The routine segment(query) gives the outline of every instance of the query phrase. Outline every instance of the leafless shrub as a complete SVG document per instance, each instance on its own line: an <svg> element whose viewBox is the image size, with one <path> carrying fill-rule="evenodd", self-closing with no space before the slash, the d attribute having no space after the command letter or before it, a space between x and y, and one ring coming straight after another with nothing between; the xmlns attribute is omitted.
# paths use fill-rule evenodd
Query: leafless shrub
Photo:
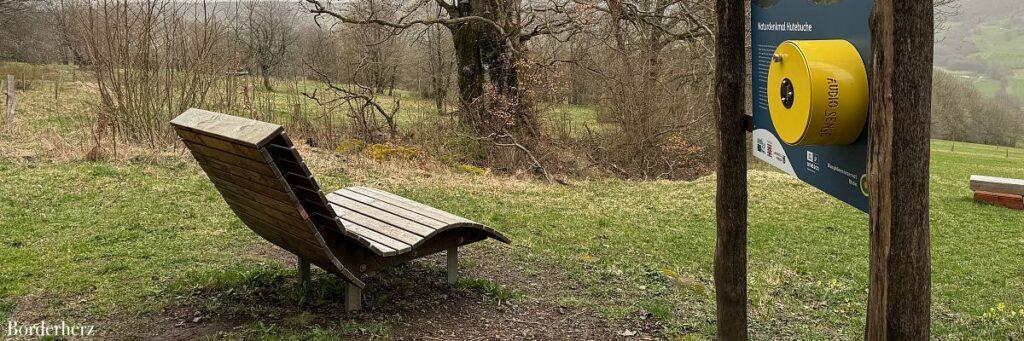
<svg viewBox="0 0 1024 341"><path fill-rule="evenodd" d="M302 93L307 97L313 100L327 112L339 111L343 112L346 118L350 132L363 141L371 143L379 143L398 138L398 128L396 117L401 108L401 97L394 97L392 104L383 104L376 88L356 83L348 85L337 84L326 74L314 69L326 88Z"/></svg>
<svg viewBox="0 0 1024 341"><path fill-rule="evenodd" d="M686 0L659 0L655 1L603 2L591 3L601 24L591 26L565 45L563 64L569 78L567 95L571 103L591 103L598 113L596 125L584 127L581 142L586 145L591 162L620 176L645 179L691 177L709 161L708 151L713 147L712 132L709 122L712 66L710 62L711 10L705 2Z"/></svg>
<svg viewBox="0 0 1024 341"><path fill-rule="evenodd" d="M293 8L288 2L274 1L261 1L249 0L240 4L232 21L233 30L235 34L235 41L241 45L245 63L250 74L256 74L261 77L264 88L268 91L273 91L270 79L285 60L298 38L294 25L296 13Z"/></svg>
<svg viewBox="0 0 1024 341"><path fill-rule="evenodd" d="M167 0L102 0L84 4L74 21L81 25L77 31L82 34L99 90L102 113L99 119L100 123L108 122L115 136L130 142L144 142L153 147L170 142L173 135L166 123L177 114L191 107L203 106L211 89L225 68L224 64L230 59L220 47L226 36L227 28L205 4L198 6Z"/></svg>

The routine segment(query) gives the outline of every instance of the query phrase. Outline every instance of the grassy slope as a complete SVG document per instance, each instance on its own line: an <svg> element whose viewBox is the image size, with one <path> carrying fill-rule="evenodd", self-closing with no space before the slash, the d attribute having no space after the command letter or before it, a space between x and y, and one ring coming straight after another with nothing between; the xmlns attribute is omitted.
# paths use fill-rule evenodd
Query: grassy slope
<svg viewBox="0 0 1024 341"><path fill-rule="evenodd" d="M1024 37L1020 34L1022 29L1009 19L1001 18L993 18L970 28L967 39L976 45L979 51L969 57L983 60L1008 70L1006 86L1006 91L1017 98L1024 99ZM983 76L977 78L976 84L982 93L992 97L1003 85L997 81ZM949 30L960 30L966 27L961 23L955 22L950 24ZM936 38L941 40L945 34L941 31ZM975 77L973 73L968 73Z"/></svg>
<svg viewBox="0 0 1024 341"><path fill-rule="evenodd" d="M1011 73L1007 75L1007 92L1015 97L1024 99L1024 37L1020 33L1020 28L1015 26L1008 20L997 20L980 25L973 32L974 34L971 39L982 52L973 55L1005 68Z"/></svg>
<svg viewBox="0 0 1024 341"><path fill-rule="evenodd" d="M280 279L296 275L282 260L252 251L268 245L240 224L188 156L109 163L47 163L45 155L0 153L0 285L0 317L6 319L24 295L36 295L70 303L46 309L57 316L124 316L182 304L215 304L196 296L196 292L273 291L280 287ZM356 165L312 157L314 170L328 189L352 183L373 184L497 227L514 239L514 261L529 271L534 263L555 265L586 290L557 303L599 309L614 319L644 310L666 323L668 334L713 335L714 300L711 291L711 260L714 244L713 201L714 177L688 182L585 181L569 188L498 177L443 174L427 177L424 170L400 170L373 162ZM754 333L761 338L857 338L862 334L866 294L867 244L866 216L757 162L751 178L750 284ZM932 197L935 332L945 336L1024 335L1023 214L972 202L965 182L971 173L1024 178L1024 150L1003 148L939 141L933 142ZM85 86L65 83L58 106L52 103L52 83L41 82L35 90L19 92L18 129L25 134L44 131L77 141L91 108ZM354 328L387 331L387 321L365 325L344 321L320 326L329 333L343 334ZM575 122L596 122L593 109L556 107L550 110ZM403 108L430 111L430 102L403 92ZM321 333L303 323L282 323L275 326L287 333ZM322 290L329 299L341 297L334 281L321 277ZM286 108L295 91L284 91L273 96L274 108ZM30 141L0 135L0 152L12 150L5 147ZM269 301L235 309L270 310L275 303ZM299 294L288 292L284 299L298 299Z"/></svg>
<svg viewBox="0 0 1024 341"><path fill-rule="evenodd" d="M1024 56L1024 38L1019 33L1019 27L1014 27L1014 24L1007 19L995 20L980 24L974 29L972 40L981 51L975 55L1004 67L1009 70L1024 69L1024 61L1019 57Z"/></svg>
<svg viewBox="0 0 1024 341"><path fill-rule="evenodd" d="M246 250L261 242L232 216L213 188L188 159L171 157L153 162L126 164L82 163L47 165L0 164L0 217L0 264L1 315L9 314L19 296L38 293L82 304L54 308L100 315L149 311L174 303L191 288L213 286L224 281L243 281L266 270L291 275L278 259L264 259ZM591 181L570 187L492 178L459 176L454 187L447 180L401 176L392 181L387 167L359 179L497 227L515 240L517 262L555 264L588 290L579 297L565 297L562 304L596 308L615 318L643 309L664 320L670 333L712 334L713 296L709 293L714 240L713 203L714 177L688 182ZM751 172L751 206L750 257L753 329L761 337L856 338L862 333L866 292L867 216L779 173L759 170ZM971 202L965 179L973 173L1024 178L1024 150L1014 150L1010 159L991 147L958 143L951 153L946 142L936 141L933 153L932 200L935 332L950 336L1021 335L1024 317L1010 315L1009 311L1024 309L1024 271L1020 262L1023 248L1022 213ZM351 182L344 174L318 169L326 188L337 187ZM999 317L983 317L1001 304L1006 307Z"/></svg>

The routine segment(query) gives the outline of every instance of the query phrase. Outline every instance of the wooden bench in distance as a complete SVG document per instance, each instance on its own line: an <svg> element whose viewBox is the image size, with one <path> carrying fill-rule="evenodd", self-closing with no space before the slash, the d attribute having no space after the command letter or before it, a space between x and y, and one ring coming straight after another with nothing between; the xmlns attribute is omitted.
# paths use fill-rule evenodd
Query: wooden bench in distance
<svg viewBox="0 0 1024 341"><path fill-rule="evenodd" d="M356 310L361 306L362 275L446 250L449 284L457 281L457 247L490 238L509 243L506 237L490 228L464 218L382 190L365 187L351 187L324 194L281 126L192 108L170 121L177 133L238 218L257 234L274 244L299 256L300 281L308 281L310 263L347 281L346 310Z"/></svg>
<svg viewBox="0 0 1024 341"><path fill-rule="evenodd" d="M974 193L974 201L984 202L1019 210L1024 210L1024 180L1018 179L973 175L970 177L970 187Z"/></svg>

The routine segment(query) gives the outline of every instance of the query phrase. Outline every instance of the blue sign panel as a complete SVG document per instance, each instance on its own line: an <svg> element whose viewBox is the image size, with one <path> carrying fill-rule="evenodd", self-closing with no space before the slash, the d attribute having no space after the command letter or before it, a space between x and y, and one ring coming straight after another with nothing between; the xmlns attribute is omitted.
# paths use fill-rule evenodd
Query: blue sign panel
<svg viewBox="0 0 1024 341"><path fill-rule="evenodd" d="M781 58L775 55L776 50L783 42L793 40L826 40L841 39L853 44L865 64L870 69L871 41L869 19L873 4L872 0L752 0L751 4L752 100L753 117L752 152L756 157L813 186L865 212L869 209L866 189L867 147L867 129L862 129L859 137L852 144L836 145L792 145L782 141L770 117L769 100L780 100L768 96L769 86L779 86L769 83L769 67ZM789 102L787 108L791 105L793 87L789 86Z"/></svg>

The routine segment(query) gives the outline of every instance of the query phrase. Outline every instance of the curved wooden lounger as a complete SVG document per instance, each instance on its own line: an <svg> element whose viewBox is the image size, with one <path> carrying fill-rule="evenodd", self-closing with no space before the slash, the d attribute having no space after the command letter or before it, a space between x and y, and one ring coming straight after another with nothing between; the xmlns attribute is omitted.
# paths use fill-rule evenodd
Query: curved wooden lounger
<svg viewBox="0 0 1024 341"><path fill-rule="evenodd" d="M453 283L457 277L457 247L490 238L509 243L508 238L486 226L441 210L380 190L367 187L347 187L325 195L295 149L281 126L192 108L170 121L172 126L234 212L248 227L267 240L299 256L302 279L307 281L310 262L350 283L346 299L346 310L358 310L361 290L365 285L359 278L364 274L442 251L448 251L448 280Z"/></svg>

